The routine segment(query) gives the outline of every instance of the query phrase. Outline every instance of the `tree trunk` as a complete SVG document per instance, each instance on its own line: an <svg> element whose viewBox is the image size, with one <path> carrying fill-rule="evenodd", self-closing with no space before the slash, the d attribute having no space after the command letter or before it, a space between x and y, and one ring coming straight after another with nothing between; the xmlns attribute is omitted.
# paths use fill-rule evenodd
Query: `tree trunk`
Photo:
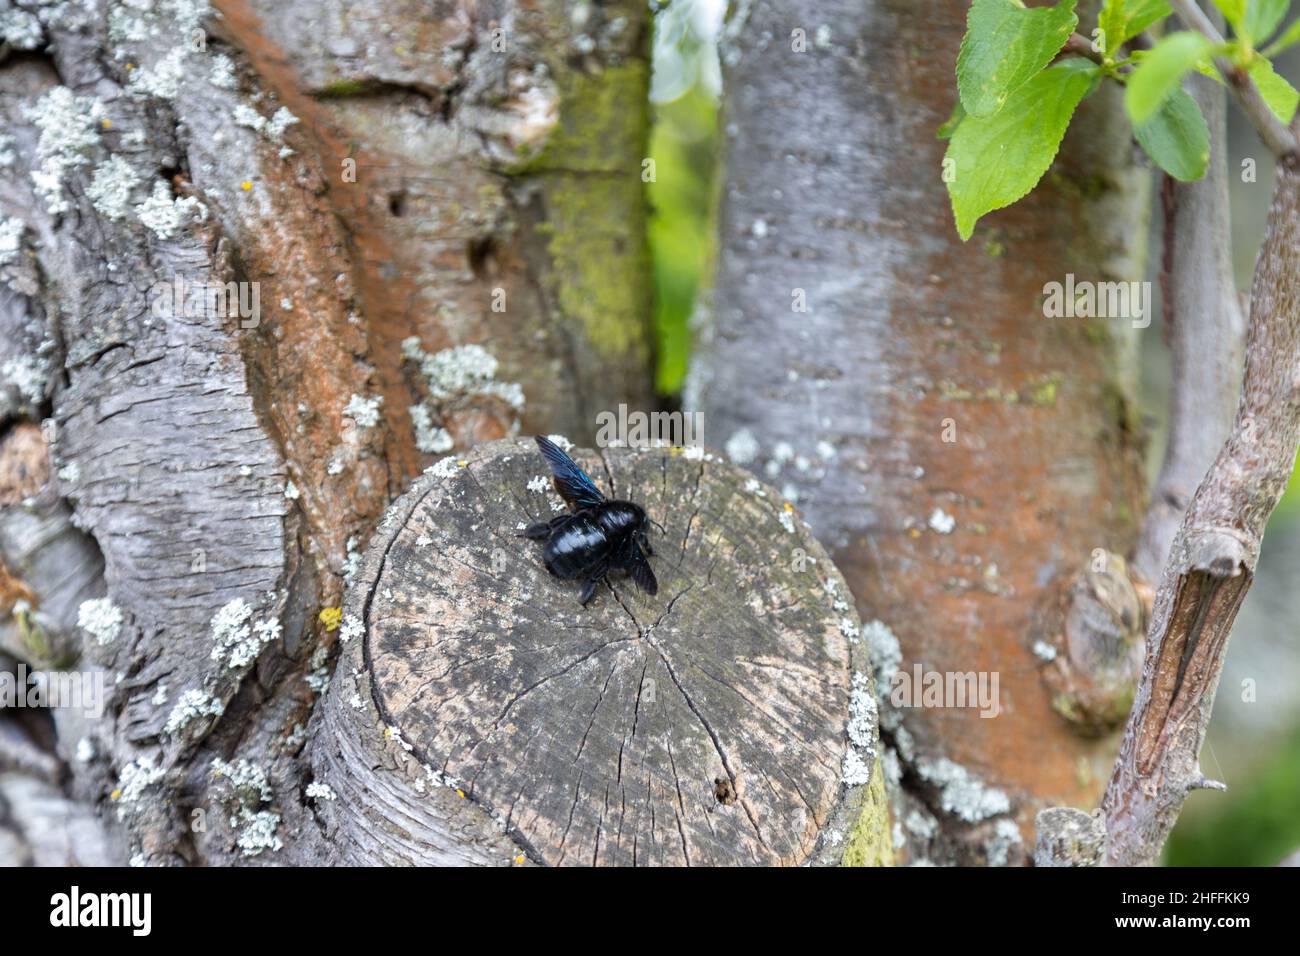
<svg viewBox="0 0 1300 956"><path fill-rule="evenodd" d="M941 182L943 144L934 138L955 100L952 68L965 23L966 2L816 0L790 15L774 2L742 3L725 31L725 163L716 284L686 407L703 409L714 439L796 501L854 590L883 696L916 671L999 675L1000 715L981 720L977 709L883 707L881 718L899 842L911 860L1012 863L1027 856L1035 811L1051 804L1097 805L1115 748L1076 699L1088 660L1075 661L1070 647L1089 644L1093 608L1117 639L1125 667L1141 657L1139 605L1109 553L1128 554L1135 543L1141 499L1137 428L1131 404L1132 331L1127 320L1045 319L1042 302L1048 282L1133 280L1142 277L1149 174L1133 165L1119 96L1105 88L1082 106L1053 169L1027 199L985 221L969 244L959 243Z"/></svg>
<svg viewBox="0 0 1300 956"><path fill-rule="evenodd" d="M216 863L320 860L327 852L302 791L306 732L337 649L338 605L377 518L431 456L528 429L590 437L595 411L650 399L652 379L641 167L646 133L648 11L636 0L571 10L564 2L327 3L166 0L148 7L118 2L52 6L19 0L0 62L1 161L0 214L6 479L0 530L8 606L24 601L0 646L30 667L102 668L110 694L103 720L55 710L59 754L70 770L66 792L97 807L119 832L104 844L140 863ZM226 301L184 302L174 294L179 284L221 286ZM26 425L51 418L52 468ZM20 818L8 829L17 854L33 852Z"/></svg>

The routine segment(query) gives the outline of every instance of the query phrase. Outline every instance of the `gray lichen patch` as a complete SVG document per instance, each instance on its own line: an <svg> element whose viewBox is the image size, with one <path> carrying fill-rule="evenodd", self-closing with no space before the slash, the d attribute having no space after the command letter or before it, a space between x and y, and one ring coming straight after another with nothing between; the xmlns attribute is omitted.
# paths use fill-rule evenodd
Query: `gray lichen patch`
<svg viewBox="0 0 1300 956"><path fill-rule="evenodd" d="M229 814L228 824L237 831L236 844L243 856L254 857L283 849L283 842L278 833L282 815L269 806L274 796L266 772L260 767L242 758L232 762L219 759L212 762L212 774L229 783L229 791L224 799L225 807Z"/></svg>
<svg viewBox="0 0 1300 956"><path fill-rule="evenodd" d="M525 402L523 390L517 383L501 381L497 378L498 361L484 346L475 344L457 346L430 353L422 347L418 338L413 336L402 341L402 353L405 360L417 367L424 382L426 398L408 409L415 427L417 449L427 454L438 454L451 450L459 437L461 445L469 444L464 433L472 429L475 421L485 416L498 421L498 434L516 435Z"/></svg>

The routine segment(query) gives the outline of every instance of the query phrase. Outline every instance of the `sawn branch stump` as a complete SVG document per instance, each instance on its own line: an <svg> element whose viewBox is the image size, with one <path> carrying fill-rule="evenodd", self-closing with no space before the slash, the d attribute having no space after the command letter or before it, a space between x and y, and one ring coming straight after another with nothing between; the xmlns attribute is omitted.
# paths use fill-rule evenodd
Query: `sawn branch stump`
<svg viewBox="0 0 1300 956"><path fill-rule="evenodd" d="M774 490L720 459L671 449L571 452L608 496L638 501L665 530L651 534L659 593L648 597L623 577L608 582L586 609L578 605L579 584L552 579L542 566L539 544L517 537L524 524L556 515L560 500L552 489L529 490L530 481L549 474L532 441L505 440L480 446L463 459L439 462L396 503L374 536L344 606L342 651L314 735L312 758L316 781L328 784L333 798L316 797L316 811L340 860L357 863L721 864L879 861L889 852L870 673L848 589L820 546Z"/></svg>

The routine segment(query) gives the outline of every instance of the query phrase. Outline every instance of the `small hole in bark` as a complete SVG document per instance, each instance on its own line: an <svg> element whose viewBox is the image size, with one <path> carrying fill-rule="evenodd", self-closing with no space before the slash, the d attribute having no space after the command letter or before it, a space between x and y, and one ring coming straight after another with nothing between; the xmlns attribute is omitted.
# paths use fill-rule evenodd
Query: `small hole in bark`
<svg viewBox="0 0 1300 956"><path fill-rule="evenodd" d="M737 795L731 781L725 777L717 777L715 780L715 797L717 802L725 806L730 806L736 802Z"/></svg>
<svg viewBox="0 0 1300 956"><path fill-rule="evenodd" d="M481 279L487 277L489 262L494 253L494 243L492 237L481 237L472 240L468 243L467 254L469 265L475 277Z"/></svg>
<svg viewBox="0 0 1300 956"><path fill-rule="evenodd" d="M406 211L406 193L400 190L395 192L390 193L388 197L388 205L391 214L396 217L401 217L405 215Z"/></svg>

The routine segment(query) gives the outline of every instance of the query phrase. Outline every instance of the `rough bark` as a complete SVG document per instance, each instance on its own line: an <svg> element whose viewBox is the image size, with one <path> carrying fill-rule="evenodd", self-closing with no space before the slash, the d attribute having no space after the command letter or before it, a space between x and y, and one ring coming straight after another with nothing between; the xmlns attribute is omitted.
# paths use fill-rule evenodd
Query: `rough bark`
<svg viewBox="0 0 1300 956"><path fill-rule="evenodd" d="M631 0L591 8L582 20L558 2L322 4L169 0L150 6L103 0L90 4L15 4L30 34L0 62L6 176L0 177L0 222L18 225L16 249L1 262L6 359L38 374L5 377L5 426L48 418L60 504L47 481L31 515L10 499L1 517L5 563L30 593L33 616L51 642L83 653L78 670L105 669L113 693L103 721L57 711L59 756L74 771L66 791L99 807L139 863L310 861L324 851L299 788L306 728L329 670L338 636L321 612L337 605L375 520L433 452L530 428L589 435L595 410L646 399L651 386L640 164L645 133L647 10ZM247 283L260 289L260 316L152 314L155 283ZM124 617L117 638L101 645L73 629L81 601L107 594ZM229 629L254 639L254 656L213 653L225 607ZM445 348L482 343L491 354L466 356ZM382 399L376 422L354 400ZM441 359L455 387L428 372ZM408 408L424 408L424 435ZM59 547L72 563L45 563ZM6 625L5 649L23 649Z"/></svg>
<svg viewBox="0 0 1300 956"><path fill-rule="evenodd" d="M968 4L819 0L790 13L774 2L741 3L726 30L725 167L714 305L685 407L703 409L713 440L799 502L851 586L875 648L878 685L887 694L894 671L998 672L1003 713L985 721L972 709L883 709L884 735L896 750L895 815L911 860L1015 862L1027 856L1035 810L1063 799L1094 805L1108 770L1111 741L1082 736L1054 711L1034 642L1058 632L1062 622L1040 610L1054 607L1094 549L1127 554L1135 542L1141 485L1128 386L1132 368L1128 323L1044 318L1040 299L1051 280L1136 280L1142 276L1148 174L1134 166L1116 92L1103 89L1079 110L1055 167L1026 199L986 220L968 245L959 243L941 181L942 145L934 132L952 113L954 63ZM806 53L791 52L791 31L798 26L809 39Z"/></svg>
<svg viewBox="0 0 1300 956"><path fill-rule="evenodd" d="M551 578L520 529L564 509L555 492L528 487L545 467L531 442L495 442L433 468L390 510L343 611L348 642L313 734L314 783L327 785L331 795L315 802L333 854L340 862L590 865L702 865L888 861L890 837L878 764L874 698L866 655L844 581L806 528L773 489L711 455L681 455L681 449L573 454L611 495L641 503L664 528L652 535L659 593L647 596L621 577L605 582L588 608L579 606L577 584Z"/></svg>

